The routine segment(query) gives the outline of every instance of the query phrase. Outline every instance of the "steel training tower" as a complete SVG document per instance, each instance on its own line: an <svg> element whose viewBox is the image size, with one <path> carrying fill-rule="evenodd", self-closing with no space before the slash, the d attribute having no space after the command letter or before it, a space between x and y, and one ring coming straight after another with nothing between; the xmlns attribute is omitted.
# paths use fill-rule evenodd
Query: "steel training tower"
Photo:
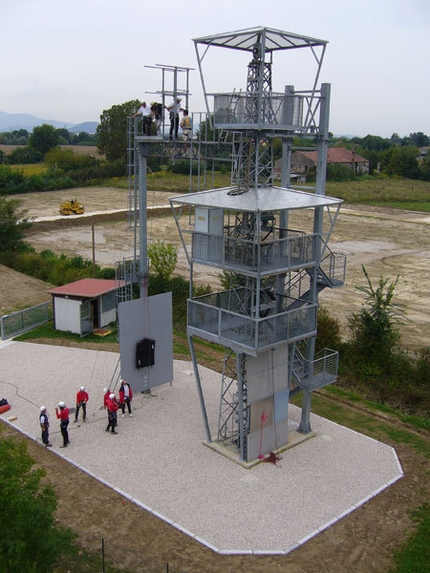
<svg viewBox="0 0 430 573"><path fill-rule="evenodd" d="M213 124L215 140L230 148L231 182L230 187L196 192L169 199L189 262L191 291L188 303L187 330L208 444L236 456L242 463L250 463L287 445L289 431L288 408L290 396L302 391L302 413L298 431L304 434L310 433L311 392L337 380L338 352L330 349L316 350L318 296L321 289L340 287L344 282L346 262L344 255L332 253L328 244L342 201L325 195L325 181L330 99L330 84L317 85L327 42L322 40L264 27L259 27L199 38L194 41L208 115ZM215 432L210 427L194 343L195 336L222 345L225 349L220 395L218 425ZM209 51L222 50L226 67L232 65L234 56L248 55L245 88L225 93L207 93L202 65ZM317 67L309 89L296 91L294 85L284 84L282 92L273 90L275 54L295 55L307 50ZM313 140L318 155L315 187L298 190L293 181L291 162L293 139L298 137ZM194 297L193 269L196 264L214 267L222 272L224 290ZM276 139L282 143L280 185L274 185L273 147ZM285 66L281 70L288 77L293 68Z"/></svg>

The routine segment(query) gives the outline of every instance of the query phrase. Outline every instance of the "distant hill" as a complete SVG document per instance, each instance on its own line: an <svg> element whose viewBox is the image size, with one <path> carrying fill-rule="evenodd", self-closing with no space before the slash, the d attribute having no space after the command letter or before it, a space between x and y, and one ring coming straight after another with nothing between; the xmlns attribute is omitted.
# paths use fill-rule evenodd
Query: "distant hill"
<svg viewBox="0 0 430 573"><path fill-rule="evenodd" d="M56 128L65 128L74 133L84 132L91 133L95 133L98 122L85 122L78 124L49 119L44 119L36 117L30 114L11 114L1 111L0 112L0 132L9 132L21 129L25 129L30 132L32 131L34 127L44 124L49 124Z"/></svg>
<svg viewBox="0 0 430 573"><path fill-rule="evenodd" d="M69 132L76 133L84 132L90 134L95 134L97 126L99 125L99 122L95 122L87 121L89 122L85 122L72 126L74 127L68 128L67 128Z"/></svg>

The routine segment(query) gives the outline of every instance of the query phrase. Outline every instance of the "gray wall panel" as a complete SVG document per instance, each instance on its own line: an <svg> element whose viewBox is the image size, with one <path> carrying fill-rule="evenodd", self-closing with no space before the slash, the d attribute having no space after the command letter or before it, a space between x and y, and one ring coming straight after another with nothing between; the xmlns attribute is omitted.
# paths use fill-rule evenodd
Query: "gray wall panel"
<svg viewBox="0 0 430 573"><path fill-rule="evenodd" d="M261 455L265 455L287 444L288 440L288 430L287 421L277 422L277 425L264 428L262 433L259 431L248 434L247 439L247 461L252 461L258 458L261 450Z"/></svg>
<svg viewBox="0 0 430 573"><path fill-rule="evenodd" d="M173 378L173 349L172 326L172 298L171 293L164 293L143 299L138 299L131 301L120 303L118 307L120 342L121 376L131 384L134 392L147 390L153 387L172 382ZM144 338L155 339L155 364L151 367L136 369L135 362L136 343Z"/></svg>
<svg viewBox="0 0 430 573"><path fill-rule="evenodd" d="M288 362L287 347L281 347L263 353L255 357L247 356L247 398L248 404L252 404L286 389L287 387L287 366Z"/></svg>

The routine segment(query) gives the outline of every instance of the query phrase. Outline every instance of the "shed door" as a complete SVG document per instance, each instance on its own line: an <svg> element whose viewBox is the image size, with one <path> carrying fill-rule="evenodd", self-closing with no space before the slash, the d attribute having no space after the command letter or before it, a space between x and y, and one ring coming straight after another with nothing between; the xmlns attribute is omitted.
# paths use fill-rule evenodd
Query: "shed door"
<svg viewBox="0 0 430 573"><path fill-rule="evenodd" d="M80 332L81 336L85 336L92 333L93 329L92 328L92 319L91 302L88 300L81 303L80 310Z"/></svg>

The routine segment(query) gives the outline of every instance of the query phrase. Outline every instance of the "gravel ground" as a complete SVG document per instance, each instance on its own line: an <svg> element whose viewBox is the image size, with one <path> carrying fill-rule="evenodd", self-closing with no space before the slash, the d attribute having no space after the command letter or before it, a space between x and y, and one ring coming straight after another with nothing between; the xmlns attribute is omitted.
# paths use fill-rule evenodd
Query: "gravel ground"
<svg viewBox="0 0 430 573"><path fill-rule="evenodd" d="M311 419L314 436L282 453L280 465L261 463L248 469L205 446L204 428L191 363L174 361L174 383L156 388L150 395L140 394L133 399L133 418L119 418L118 436L105 432L106 412L101 408L103 388L109 384L119 356L114 353L14 342L0 344L1 373L0 393L8 399L13 408L1 418L10 418L12 426L40 442L38 418L40 404L46 405L50 416L53 451L130 500L220 554L285 554L298 547L387 488L403 475L397 456L393 448L314 415ZM75 394L82 383L90 394L87 424L70 424L70 447L60 450L61 438L53 409L60 399L73 407ZM202 367L202 381L212 432L216 430L220 375ZM300 414L298 408L291 406L290 433L294 437Z"/></svg>

